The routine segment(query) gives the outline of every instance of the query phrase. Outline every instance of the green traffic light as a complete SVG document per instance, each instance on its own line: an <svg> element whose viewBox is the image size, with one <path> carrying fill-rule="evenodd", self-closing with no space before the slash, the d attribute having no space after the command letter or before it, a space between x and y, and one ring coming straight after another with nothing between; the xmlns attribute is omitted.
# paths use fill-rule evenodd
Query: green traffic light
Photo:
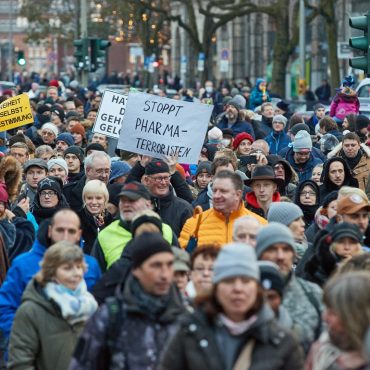
<svg viewBox="0 0 370 370"><path fill-rule="evenodd" d="M366 31L368 27L368 23L367 16L361 16L357 17L350 17L349 20L349 24L351 28L360 29L360 30L364 30Z"/></svg>
<svg viewBox="0 0 370 370"><path fill-rule="evenodd" d="M368 65L368 58L367 56L363 56L361 57L357 57L350 59L349 63L352 68L358 69L362 70L367 71Z"/></svg>
<svg viewBox="0 0 370 370"><path fill-rule="evenodd" d="M20 66L24 66L26 64L26 60L24 58L20 58L18 61L18 63Z"/></svg>
<svg viewBox="0 0 370 370"><path fill-rule="evenodd" d="M362 50L366 51L367 50L369 46L367 37L365 36L357 36L359 37L354 37L350 38L349 43L351 47Z"/></svg>

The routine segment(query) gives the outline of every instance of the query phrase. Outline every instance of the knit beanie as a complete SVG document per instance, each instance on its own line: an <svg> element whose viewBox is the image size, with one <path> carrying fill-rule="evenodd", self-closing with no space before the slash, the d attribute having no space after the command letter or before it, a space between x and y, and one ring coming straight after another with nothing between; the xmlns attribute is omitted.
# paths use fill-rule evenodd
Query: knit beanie
<svg viewBox="0 0 370 370"><path fill-rule="evenodd" d="M326 195L323 201L322 206L323 208L327 208L332 201L337 200L338 196L338 191L331 191L330 193Z"/></svg>
<svg viewBox="0 0 370 370"><path fill-rule="evenodd" d="M320 147L321 151L325 154L329 152L335 148L339 143L338 139L333 135L331 134L326 134L322 136L319 142L320 142Z"/></svg>
<svg viewBox="0 0 370 370"><path fill-rule="evenodd" d="M57 127L57 126L52 123L48 122L48 123L43 124L41 128L41 131L45 129L47 129L53 132L56 138L58 135L59 131Z"/></svg>
<svg viewBox="0 0 370 370"><path fill-rule="evenodd" d="M44 190L52 190L56 192L59 200L62 196L62 191L63 185L61 179L55 176L49 176L43 179L38 183L37 190L38 195L40 195L40 192Z"/></svg>
<svg viewBox="0 0 370 370"><path fill-rule="evenodd" d="M292 249L294 251L295 242L291 231L288 227L280 223L272 222L265 226L258 232L256 242L256 252L257 258L260 258L263 253L271 246L278 243L285 243L289 245Z"/></svg>
<svg viewBox="0 0 370 370"><path fill-rule="evenodd" d="M65 114L63 109L57 106L54 106L50 109L52 109L52 113L54 113L59 117L62 122L63 122L65 118Z"/></svg>
<svg viewBox="0 0 370 370"><path fill-rule="evenodd" d="M293 203L289 202L273 202L270 206L267 217L268 222L275 222L280 223L284 225L289 226L292 222L301 217L303 217L303 213L301 208L297 205Z"/></svg>
<svg viewBox="0 0 370 370"><path fill-rule="evenodd" d="M303 130L307 132L308 133L310 133L310 129L307 124L303 123L299 123L291 127L290 132L294 135L296 135L299 131Z"/></svg>
<svg viewBox="0 0 370 370"><path fill-rule="evenodd" d="M266 290L275 290L282 298L285 285L284 277L279 270L279 267L274 263L270 261L259 261L258 264L260 271L261 279L261 283L262 287Z"/></svg>
<svg viewBox="0 0 370 370"><path fill-rule="evenodd" d="M275 115L273 118L272 123L279 122L279 123L283 123L284 127L284 129L287 123L287 118L282 115Z"/></svg>
<svg viewBox="0 0 370 370"><path fill-rule="evenodd" d="M41 105L37 108L37 113L41 115L46 112L51 112L51 110L50 106L49 106L45 104Z"/></svg>
<svg viewBox="0 0 370 370"><path fill-rule="evenodd" d="M132 245L131 243L132 251L132 268L134 269L140 266L148 259L152 256L156 254L165 252L173 254L170 244L164 239L161 233L149 233L145 232L132 240Z"/></svg>
<svg viewBox="0 0 370 370"><path fill-rule="evenodd" d="M348 237L352 239L361 244L363 243L363 235L359 228L356 224L352 224L347 222L341 222L343 223L336 224L332 229L330 234L332 243L333 242L335 242L343 238Z"/></svg>
<svg viewBox="0 0 370 370"><path fill-rule="evenodd" d="M228 103L228 105L234 106L239 112L242 108L242 106L240 104L240 100L239 102L237 98L236 100L234 96Z"/></svg>
<svg viewBox="0 0 370 370"><path fill-rule="evenodd" d="M169 167L163 160L159 159L154 159L146 166L145 170L145 174L147 175L151 175L161 173L170 172Z"/></svg>
<svg viewBox="0 0 370 370"><path fill-rule="evenodd" d="M73 136L69 133L62 133L58 135L56 139L56 142L60 141L64 141L68 146L70 146L74 145L74 140Z"/></svg>
<svg viewBox="0 0 370 370"><path fill-rule="evenodd" d="M309 149L311 152L312 148L312 142L311 137L309 133L303 130L300 130L296 135L293 142L293 150L294 152L298 152L305 149Z"/></svg>
<svg viewBox="0 0 370 370"><path fill-rule="evenodd" d="M126 162L122 161L116 161L111 163L111 171L109 179L109 182L111 182L119 177L127 175L130 171L131 170L131 166Z"/></svg>
<svg viewBox="0 0 370 370"><path fill-rule="evenodd" d="M289 104L286 102L282 100L280 101L276 104L277 108L278 108L284 111L285 112L287 112L289 109Z"/></svg>
<svg viewBox="0 0 370 370"><path fill-rule="evenodd" d="M252 143L254 142L254 138L249 134L245 132L243 132L236 135L233 141L233 148L235 151L243 140L248 140Z"/></svg>
<svg viewBox="0 0 370 370"><path fill-rule="evenodd" d="M246 107L246 100L244 96L240 95L239 91L232 99L232 101L236 104L240 106L240 109L245 109ZM230 105L230 102L229 103Z"/></svg>
<svg viewBox="0 0 370 370"><path fill-rule="evenodd" d="M143 214L143 215L137 217L132 220L131 225L131 233L134 237L136 231L138 227L145 223L150 223L156 226L162 234L162 222L160 218L161 217L152 216L147 214Z"/></svg>
<svg viewBox="0 0 370 370"><path fill-rule="evenodd" d="M63 158L58 157L58 158L51 159L47 162L48 170L49 171L50 171L52 167L56 164L62 167L65 171L68 176L68 166L66 162Z"/></svg>
<svg viewBox="0 0 370 370"><path fill-rule="evenodd" d="M72 135L74 133L80 134L81 136L85 136L85 130L81 123L77 123L72 127L71 131Z"/></svg>
<svg viewBox="0 0 370 370"><path fill-rule="evenodd" d="M197 176L205 170L209 174L211 174L212 162L208 161L204 161L200 162L197 168L195 176Z"/></svg>
<svg viewBox="0 0 370 370"><path fill-rule="evenodd" d="M367 128L370 123L370 122L369 118L364 115L359 115L356 117L356 121L355 125L356 131L359 131L364 128Z"/></svg>
<svg viewBox="0 0 370 370"><path fill-rule="evenodd" d="M216 143L221 141L223 137L222 131L217 127L213 127L210 131L209 129L207 136L208 136L208 141L212 143Z"/></svg>
<svg viewBox="0 0 370 370"><path fill-rule="evenodd" d="M64 157L64 159L67 154L72 154L76 155L76 156L79 160L82 165L84 161L84 153L82 149L79 147L74 145L69 147L63 152Z"/></svg>
<svg viewBox="0 0 370 370"><path fill-rule="evenodd" d="M209 161L213 161L214 158L217 151L217 147L213 145L205 144L204 144L201 150L201 154L205 156Z"/></svg>
<svg viewBox="0 0 370 370"><path fill-rule="evenodd" d="M90 150L100 151L105 152L105 150L103 146L101 144L97 143L90 143L90 144L86 146L85 151L86 155Z"/></svg>
<svg viewBox="0 0 370 370"><path fill-rule="evenodd" d="M220 251L214 263L214 268L213 283L216 284L225 279L238 276L252 278L258 281L260 280L260 274L254 249L247 245L240 243L231 243L224 246Z"/></svg>

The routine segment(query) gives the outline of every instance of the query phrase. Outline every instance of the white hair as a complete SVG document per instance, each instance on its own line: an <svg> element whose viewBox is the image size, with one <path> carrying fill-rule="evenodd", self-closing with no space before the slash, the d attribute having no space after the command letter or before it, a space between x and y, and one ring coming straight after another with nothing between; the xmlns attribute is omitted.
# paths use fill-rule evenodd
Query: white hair
<svg viewBox="0 0 370 370"><path fill-rule="evenodd" d="M245 224L250 222L254 222L258 224L258 228L257 232L263 225L260 222L259 220L252 216L248 215L247 216L243 216L236 219L233 225L233 237L235 237L239 228L240 227Z"/></svg>

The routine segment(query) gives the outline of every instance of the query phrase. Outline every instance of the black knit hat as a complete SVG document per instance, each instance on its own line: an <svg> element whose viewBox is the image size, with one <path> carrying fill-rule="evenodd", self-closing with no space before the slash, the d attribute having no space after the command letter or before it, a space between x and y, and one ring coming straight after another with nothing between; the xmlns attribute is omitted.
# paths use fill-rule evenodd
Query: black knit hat
<svg viewBox="0 0 370 370"><path fill-rule="evenodd" d="M143 214L143 215L136 218L131 222L131 232L134 237L136 231L139 226L145 223L150 223L155 225L159 230L162 234L162 222L160 218L158 217L152 216L145 214Z"/></svg>
<svg viewBox="0 0 370 370"><path fill-rule="evenodd" d="M62 192L63 184L60 178L55 176L49 176L43 179L38 183L37 190L38 195L40 195L41 191L46 190L52 190L56 192L59 200L62 196Z"/></svg>
<svg viewBox="0 0 370 370"><path fill-rule="evenodd" d="M63 153L64 159L67 154L72 154L76 155L76 156L79 160L82 165L84 161L84 153L82 149L78 146L71 146L67 148Z"/></svg>
<svg viewBox="0 0 370 370"><path fill-rule="evenodd" d="M37 109L37 113L40 114L42 114L46 112L50 112L51 114L51 107L49 105L43 104L45 105L40 105Z"/></svg>
<svg viewBox="0 0 370 370"><path fill-rule="evenodd" d="M278 107L278 108L286 112L289 110L289 104L286 102L282 100L280 101L275 105Z"/></svg>
<svg viewBox="0 0 370 370"><path fill-rule="evenodd" d="M343 223L336 224L332 229L331 233L330 233L332 241L333 242L334 242L342 238L348 237L362 244L363 242L363 235L358 226L354 224L351 224L347 222L343 222Z"/></svg>
<svg viewBox="0 0 370 370"><path fill-rule="evenodd" d="M97 143L90 143L90 144L86 146L85 151L86 156L88 152L88 151L92 150L105 152L105 150L103 146L101 144Z"/></svg>
<svg viewBox="0 0 370 370"><path fill-rule="evenodd" d="M211 174L212 164L212 162L208 161L203 161L201 162L200 162L197 168L195 176L197 176L205 170L208 174Z"/></svg>
<svg viewBox="0 0 370 370"><path fill-rule="evenodd" d="M132 265L133 269L134 269L142 265L147 259L156 254L165 252L173 254L170 244L166 241L160 233L144 233L137 237L133 239L131 244L132 250Z"/></svg>
<svg viewBox="0 0 370 370"><path fill-rule="evenodd" d="M274 290L282 297L284 289L284 279L282 275L279 270L278 266L271 262L267 261L259 261L258 263L260 271L260 280L262 287L266 290Z"/></svg>
<svg viewBox="0 0 370 370"><path fill-rule="evenodd" d="M326 195L323 201L322 206L323 208L327 208L332 201L337 200L338 196L338 191L331 191L330 193Z"/></svg>
<svg viewBox="0 0 370 370"><path fill-rule="evenodd" d="M169 167L163 160L159 159L154 159L146 166L145 170L145 174L147 175L151 175L161 173L170 172Z"/></svg>
<svg viewBox="0 0 370 370"><path fill-rule="evenodd" d="M369 118L364 115L358 115L356 118L356 124L355 122L356 131L358 131L364 128L367 128L370 123L370 122Z"/></svg>

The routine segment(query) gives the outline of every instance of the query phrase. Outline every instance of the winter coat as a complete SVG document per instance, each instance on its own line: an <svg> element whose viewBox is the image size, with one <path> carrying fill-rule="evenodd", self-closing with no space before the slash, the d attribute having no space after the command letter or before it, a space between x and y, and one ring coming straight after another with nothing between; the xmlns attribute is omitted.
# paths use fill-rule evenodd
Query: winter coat
<svg viewBox="0 0 370 370"><path fill-rule="evenodd" d="M176 334L170 341L159 366L158 370L223 370L227 369L225 358L225 349L220 345L222 330L226 330L218 320L217 317L213 318L208 317L201 308L193 313L188 315L181 321L181 325ZM234 367L237 359L250 340L254 339L254 346L252 350L250 370L298 370L303 369L303 357L299 347L293 336L275 321L273 313L269 307L264 306L259 312L257 320L244 334L240 335L241 345L237 352L237 356L234 360Z"/></svg>
<svg viewBox="0 0 370 370"><path fill-rule="evenodd" d="M360 104L359 100L355 91L349 88L344 88L334 97L330 106L330 116L335 117L343 121L346 116L350 114L359 114L359 110Z"/></svg>
<svg viewBox="0 0 370 370"><path fill-rule="evenodd" d="M269 144L270 151L268 152L271 154L278 154L279 151L287 146L291 141L290 137L283 131L279 133L275 133L274 131L270 131L272 132L263 139Z"/></svg>
<svg viewBox="0 0 370 370"><path fill-rule="evenodd" d="M322 296L322 289L317 285L297 277L292 273L288 279L285 286L282 304L288 312L293 321L293 329L306 353L310 346L320 332L321 324L321 315L323 311Z"/></svg>
<svg viewBox="0 0 370 370"><path fill-rule="evenodd" d="M365 144L361 144L360 150L362 154L360 160L354 168L351 167L348 161L347 161L354 177L358 180L359 187L361 190L365 191L367 184L368 179L370 172L370 149ZM346 160L346 157L342 149L342 143L340 143L328 154L328 158L331 158L335 156L340 157Z"/></svg>
<svg viewBox="0 0 370 370"><path fill-rule="evenodd" d="M310 156L307 162L303 164L296 164L294 160L294 155L293 148L290 148L287 153L285 159L287 160L298 175L299 179L299 183L300 182L311 179L313 170L316 165L323 163L321 159L313 157L312 152L311 152Z"/></svg>
<svg viewBox="0 0 370 370"><path fill-rule="evenodd" d="M312 149L311 154L314 158L318 158L322 160L322 162L325 162L326 158L325 154L321 152L321 150L313 146ZM282 149L278 154L279 155L283 158L286 159L287 154L292 148L293 144L291 142L287 147Z"/></svg>
<svg viewBox="0 0 370 370"><path fill-rule="evenodd" d="M40 285L33 278L28 285L22 297L22 303L16 313L10 339L8 369L66 370L68 367L78 338L83 329L85 322L80 322L72 325L65 320L61 315L60 310L52 301L47 299L44 294Z"/></svg>
<svg viewBox="0 0 370 370"><path fill-rule="evenodd" d="M265 214L263 209L260 206L254 192L253 191L248 193L247 192L245 199L246 208L260 216L264 218L265 219L267 219L267 214ZM272 202L280 202L280 195L277 191L273 193Z"/></svg>
<svg viewBox="0 0 370 370"><path fill-rule="evenodd" d="M263 100L263 92L260 90L259 85L265 80L259 79L258 79L254 88L252 89L250 97L250 109L253 110L261 105L265 102L269 102L272 100L271 99L267 91L264 93L267 95L267 99L265 100Z"/></svg>
<svg viewBox="0 0 370 370"><path fill-rule="evenodd" d="M82 237L84 241L83 249L86 254L90 254L94 244L99 232L109 225L113 220L113 218L109 212L105 212L104 217L104 223L102 226L98 226L93 215L85 207L77 213L81 221Z"/></svg>
<svg viewBox="0 0 370 370"><path fill-rule="evenodd" d="M216 244L221 246L232 241L233 225L237 218L248 215L252 216L258 219L261 224L267 224L267 221L258 215L246 209L242 203L238 209L230 214L230 216L226 217L221 213L212 208L188 219L181 232L179 239L180 246L183 248L187 247L189 240L193 235L197 226L198 221L201 216L198 233L198 245L207 244Z"/></svg>
<svg viewBox="0 0 370 370"><path fill-rule="evenodd" d="M339 157L332 157L325 162L321 176L322 185L320 185L320 197L321 203L330 192L339 190L343 186L349 186L358 188L359 184L356 178L354 178L352 172L347 163L343 158ZM342 185L338 186L331 181L329 177L329 169L331 164L336 161L342 163L344 168L345 178L344 176L344 181Z"/></svg>
<svg viewBox="0 0 370 370"><path fill-rule="evenodd" d="M4 344L6 347L6 342L10 332L14 317L16 311L20 305L22 295L28 283L32 278L40 269L40 263L47 249L46 245L41 243L37 238L30 251L21 255L14 259L8 273L5 281L0 290L0 346ZM100 278L101 274L97 261L91 256L85 255L85 259L88 269L84 277L89 291ZM5 348L0 347L0 351ZM40 232L42 232L40 227Z"/></svg>
<svg viewBox="0 0 370 370"><path fill-rule="evenodd" d="M110 327L110 313L106 303L101 306L87 324L77 346L82 350L76 352L68 370L132 370L155 369L159 361L161 353L166 343L174 334L178 326L177 319L184 311L180 296L173 285L169 294L168 303L164 311L155 319L151 318L131 291L133 279L131 274L124 283L123 289L118 292L118 302L121 306L117 322L120 328L116 328L116 333L112 345L109 349L111 354L111 363L108 368L105 360L102 366L102 361L107 350L107 338Z"/></svg>
<svg viewBox="0 0 370 370"><path fill-rule="evenodd" d="M76 212L77 212L82 209L83 205L82 192L87 180L85 175L78 180L77 181L66 184L63 189L63 193L69 204L70 208Z"/></svg>
<svg viewBox="0 0 370 370"><path fill-rule="evenodd" d="M235 123L230 126L226 117L225 115L217 127L222 130L222 129L229 128L233 131L233 135L234 137L238 134L244 132L248 133L249 134L254 138L255 138L255 134L252 125L248 122L240 120L236 121Z"/></svg>

